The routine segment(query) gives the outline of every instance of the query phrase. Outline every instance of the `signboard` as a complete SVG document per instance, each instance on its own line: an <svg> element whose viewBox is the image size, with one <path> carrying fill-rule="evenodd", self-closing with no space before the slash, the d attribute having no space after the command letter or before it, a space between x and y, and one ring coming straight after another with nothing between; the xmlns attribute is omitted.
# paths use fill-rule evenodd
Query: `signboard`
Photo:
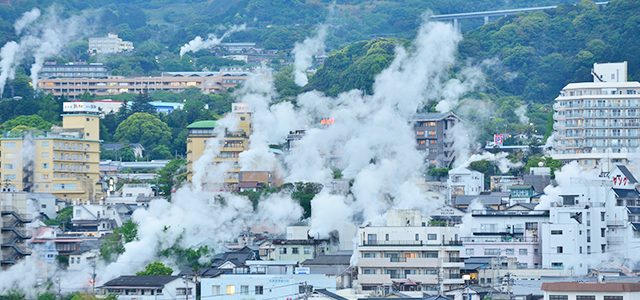
<svg viewBox="0 0 640 300"><path fill-rule="evenodd" d="M295 268L295 274L310 274L310 268L306 267L299 267Z"/></svg>
<svg viewBox="0 0 640 300"><path fill-rule="evenodd" d="M64 102L63 105L63 112L85 112L98 113L99 109L97 105L93 103L89 102Z"/></svg>
<svg viewBox="0 0 640 300"><path fill-rule="evenodd" d="M243 103L233 103L232 106L232 113L249 113L251 112L251 108L250 105Z"/></svg>
<svg viewBox="0 0 640 300"><path fill-rule="evenodd" d="M614 177L613 180L614 186L627 186L628 180L628 178L624 177Z"/></svg>
<svg viewBox="0 0 640 300"><path fill-rule="evenodd" d="M501 134L495 134L494 137L494 142L497 146L498 145L502 146L503 142L503 135Z"/></svg>
<svg viewBox="0 0 640 300"><path fill-rule="evenodd" d="M335 118L325 118L327 119L322 119L321 121L321 125L335 125Z"/></svg>

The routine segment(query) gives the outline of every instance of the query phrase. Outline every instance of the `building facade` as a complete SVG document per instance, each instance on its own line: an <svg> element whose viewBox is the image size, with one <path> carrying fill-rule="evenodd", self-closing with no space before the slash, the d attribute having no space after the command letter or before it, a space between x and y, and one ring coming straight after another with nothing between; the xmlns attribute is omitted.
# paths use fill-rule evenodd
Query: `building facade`
<svg viewBox="0 0 640 300"><path fill-rule="evenodd" d="M89 47L88 52L98 54L112 54L132 51L134 48L132 42L123 41L117 34L113 34L109 33L107 37L95 38L89 38Z"/></svg>
<svg viewBox="0 0 640 300"><path fill-rule="evenodd" d="M562 161L578 160L581 165L586 168L595 168L604 157L615 163L626 163L630 152L634 152L639 145L639 137L640 124L638 120L640 107L638 103L640 96L640 82L627 82L627 62L621 63L595 64L592 72L595 81L584 83L572 83L564 87L559 96L555 99L554 110L554 141L552 157Z"/></svg>
<svg viewBox="0 0 640 300"><path fill-rule="evenodd" d="M544 291L544 300L623 300L640 299L640 283L604 282L544 282L541 289Z"/></svg>
<svg viewBox="0 0 640 300"><path fill-rule="evenodd" d="M1 223L0 238L2 245L0 248L0 266L3 270L15 264L26 256L31 255L31 251L27 246L26 242L32 237L26 227L26 224L31 222L32 215L28 214L28 207L26 197L17 197L16 193L3 192L0 195L0 204L1 210L0 219Z"/></svg>
<svg viewBox="0 0 640 300"><path fill-rule="evenodd" d="M416 139L418 150L426 152L426 159L430 164L447 167L451 165L456 155L453 146L453 127L462 121L454 113L438 114L431 114L422 114L413 116L409 121L413 128Z"/></svg>
<svg viewBox="0 0 640 300"><path fill-rule="evenodd" d="M82 114L66 114L62 116L63 120L63 128L54 128L48 132L7 132L0 139L1 143L0 152L2 156L0 159L2 180L5 186L15 191L20 191L50 193L61 199L70 200L96 201L102 194L99 175L100 144L99 135L99 115L80 113Z"/></svg>
<svg viewBox="0 0 640 300"><path fill-rule="evenodd" d="M353 286L360 291L382 291L394 284L407 280L412 280L423 291L430 293L457 288L465 283L459 269L465 265L460 258L460 253L463 248L458 238L459 228L455 227L434 227L426 226L429 220L421 215L420 210L388 210L387 215L387 226L369 226L358 228L358 244L356 248L356 255L358 262L358 279Z"/></svg>
<svg viewBox="0 0 640 300"><path fill-rule="evenodd" d="M42 69L37 75L41 78L108 78L111 74L109 67L106 66L101 63L93 63L87 64L86 62L74 63L70 63L62 65L57 64L55 61L46 61Z"/></svg>
<svg viewBox="0 0 640 300"><path fill-rule="evenodd" d="M38 81L38 87L45 93L50 93L57 96L65 95L71 98L76 98L87 92L93 95L102 96L117 95L123 93L141 93L146 91L151 92L158 90L173 92L180 92L190 88L198 88L204 93L216 93L221 92L245 82L248 76L246 72L191 72L189 73L163 73L162 76L148 77L134 77L112 76L105 78L45 78Z"/></svg>

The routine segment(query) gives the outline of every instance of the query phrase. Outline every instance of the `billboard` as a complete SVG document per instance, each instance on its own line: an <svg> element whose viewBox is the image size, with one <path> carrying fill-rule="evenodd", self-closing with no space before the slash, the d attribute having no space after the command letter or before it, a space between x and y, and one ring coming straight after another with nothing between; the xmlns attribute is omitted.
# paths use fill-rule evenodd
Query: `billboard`
<svg viewBox="0 0 640 300"><path fill-rule="evenodd" d="M97 105L93 103L89 102L64 102L63 105L63 112L83 112L98 113L99 109Z"/></svg>
<svg viewBox="0 0 640 300"><path fill-rule="evenodd" d="M232 113L249 113L251 112L251 108L250 105L243 103L232 103Z"/></svg>
<svg viewBox="0 0 640 300"><path fill-rule="evenodd" d="M503 142L503 135L501 134L495 134L494 137L494 142L497 146L498 145L502 146Z"/></svg>

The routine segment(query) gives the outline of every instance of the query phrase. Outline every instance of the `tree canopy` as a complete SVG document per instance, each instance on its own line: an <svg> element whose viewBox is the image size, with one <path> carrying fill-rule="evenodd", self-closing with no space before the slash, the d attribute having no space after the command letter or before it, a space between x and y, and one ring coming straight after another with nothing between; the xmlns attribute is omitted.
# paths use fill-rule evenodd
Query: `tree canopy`
<svg viewBox="0 0 640 300"><path fill-rule="evenodd" d="M147 149L153 149L160 144L168 144L171 137L171 132L168 125L153 115L146 113L135 113L119 124L113 138L121 142L139 142Z"/></svg>
<svg viewBox="0 0 640 300"><path fill-rule="evenodd" d="M163 263L159 262L155 262L151 263L146 266L144 271L140 271L136 273L137 276L148 275L170 275L173 273L173 269L164 265Z"/></svg>

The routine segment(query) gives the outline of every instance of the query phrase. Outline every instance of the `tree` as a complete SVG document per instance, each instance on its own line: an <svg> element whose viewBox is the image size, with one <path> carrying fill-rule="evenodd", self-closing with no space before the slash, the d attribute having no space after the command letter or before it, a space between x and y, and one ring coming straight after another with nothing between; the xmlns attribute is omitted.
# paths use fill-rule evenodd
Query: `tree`
<svg viewBox="0 0 640 300"><path fill-rule="evenodd" d="M131 105L131 109L130 109L132 113L145 113L152 114L156 113L156 110L154 106L150 104L151 100L151 98L146 89L143 91L145 92L139 93L136 97L134 101L136 101Z"/></svg>
<svg viewBox="0 0 640 300"><path fill-rule="evenodd" d="M323 189L323 185L319 183L309 182L296 182L294 183L286 183L281 186L281 190L285 192L290 193L291 198L299 202L302 207L304 211L303 217L306 218L310 217L311 213L311 201L315 196L318 193Z"/></svg>
<svg viewBox="0 0 640 300"><path fill-rule="evenodd" d="M171 159L172 155L168 147L164 145L160 145L158 146L152 150L151 155L151 159Z"/></svg>
<svg viewBox="0 0 640 300"><path fill-rule="evenodd" d="M44 221L45 224L49 226L59 226L63 228L63 229L69 227L70 227L71 220L73 216L73 206L66 206L59 212L57 217L55 219L45 220Z"/></svg>
<svg viewBox="0 0 640 300"><path fill-rule="evenodd" d="M108 261L112 261L116 259L118 255L124 253L124 244L137 240L137 236L138 224L131 220L125 222L122 227L117 228L110 234L105 237L103 243L101 247L100 254L102 258Z"/></svg>
<svg viewBox="0 0 640 300"><path fill-rule="evenodd" d="M135 161L136 159L135 153L133 152L129 146L125 145L118 149L118 153L116 155L116 159L120 159L121 161L130 162Z"/></svg>
<svg viewBox="0 0 640 300"><path fill-rule="evenodd" d="M159 193L168 196L170 196L172 188L181 183L181 181L178 175L181 171L185 169L186 164L186 160L182 159L173 159L168 163L158 172L159 176L158 182L159 186Z"/></svg>
<svg viewBox="0 0 640 300"><path fill-rule="evenodd" d="M146 113L135 113L119 124L114 135L114 139L123 142L139 142L147 149L153 149L158 145L168 145L171 137L171 133L169 128L166 123L163 122L153 115Z"/></svg>
<svg viewBox="0 0 640 300"><path fill-rule="evenodd" d="M542 166L551 168L551 178L554 179L555 177L555 171L556 171L562 168L563 164L561 161L553 159L551 156L545 155L534 155L530 156L525 166L526 168L526 172L529 173L531 167L538 167L540 162L542 162Z"/></svg>
<svg viewBox="0 0 640 300"><path fill-rule="evenodd" d="M27 116L19 116L2 124L2 129L9 131L13 129L18 126L25 126L29 129L38 129L46 131L51 129L52 124L46 121L38 115L29 115Z"/></svg>
<svg viewBox="0 0 640 300"><path fill-rule="evenodd" d="M146 266L144 271L137 272L136 274L137 276L148 275L170 275L173 273L173 269L169 267L167 267L162 263L158 262L154 262L152 263L151 263Z"/></svg>

